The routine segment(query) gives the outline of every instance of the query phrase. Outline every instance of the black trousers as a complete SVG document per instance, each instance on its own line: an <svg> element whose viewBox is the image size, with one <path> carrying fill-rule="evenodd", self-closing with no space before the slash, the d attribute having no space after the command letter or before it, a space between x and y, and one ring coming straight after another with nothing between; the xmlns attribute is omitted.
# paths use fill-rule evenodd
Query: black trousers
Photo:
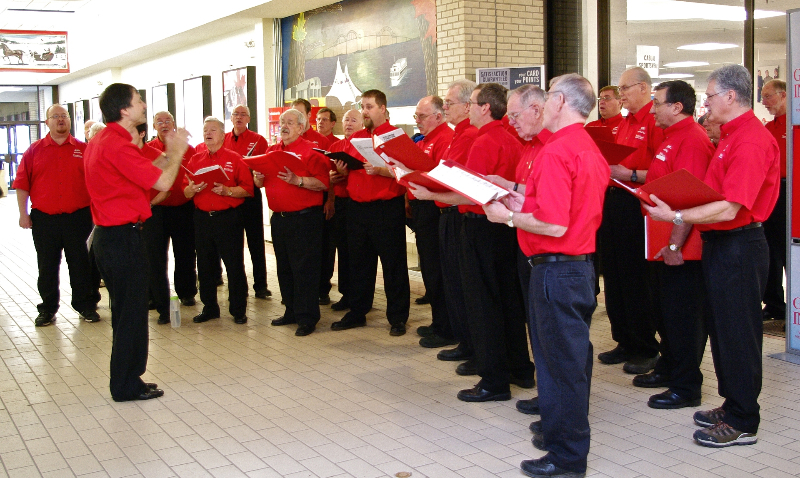
<svg viewBox="0 0 800 478"><path fill-rule="evenodd" d="M334 205L335 209L335 213L330 222L330 227L329 236L330 242L327 247L328 257L328 267L323 265L324 271L330 269L332 277L333 263L330 258L334 259L338 252L338 290L342 295L342 300L349 303L349 292L350 288L349 269L350 268L348 238L347 231L347 212L351 199L344 197L336 197ZM323 245L323 253L325 253L325 245ZM325 260L323 257L323 264Z"/></svg>
<svg viewBox="0 0 800 478"><path fill-rule="evenodd" d="M783 285L784 272L786 264L786 179L781 180L779 197L774 209L767 220L763 222L764 232L769 248L769 269L763 301L767 309L779 316L785 316L785 295Z"/></svg>
<svg viewBox="0 0 800 478"><path fill-rule="evenodd" d="M701 398L701 388L703 377L700 367L706 344L705 320L708 315L702 265L700 261L685 261L683 265L670 266L660 262L653 263L658 281L657 287L660 293L661 317L657 324L657 329L661 338L660 350L661 354L654 371L670 377L669 389L682 397L689 399Z"/></svg>
<svg viewBox="0 0 800 478"><path fill-rule="evenodd" d="M195 297L197 291L197 281L194 224L193 213L194 207L191 201L179 206L155 206L151 209L152 215L144 224L144 235L147 248L147 255L149 267L149 278L150 294L161 317L169 317L169 300L168 255L170 240L172 241L174 260L173 284L177 295L181 298Z"/></svg>
<svg viewBox="0 0 800 478"><path fill-rule="evenodd" d="M217 300L216 276L220 256L227 270L229 297L229 313L235 317L240 317L246 315L247 282L243 259L244 228L238 207L218 212L211 216L206 212L196 209L194 215L195 237L197 252L197 260L200 289L200 298L204 305L203 312L213 315L219 315L220 310Z"/></svg>
<svg viewBox="0 0 800 478"><path fill-rule="evenodd" d="M331 278L332 278L335 266L335 260L336 246L333 234L334 218L339 211L334 202L335 215L330 219L324 219L324 212L323 215L324 222L321 227L322 234L321 251L321 264L319 280L318 294L320 298L327 296L332 288ZM323 197L323 205L328 200L328 192L324 190Z"/></svg>
<svg viewBox="0 0 800 478"><path fill-rule="evenodd" d="M99 270L106 283L111 305L113 338L110 367L110 391L113 398L117 400L131 399L144 392L146 387L140 376L146 372L148 353L148 273L146 261L144 237L143 239L140 223L109 227L97 226L93 240L93 245Z"/></svg>
<svg viewBox="0 0 800 478"><path fill-rule="evenodd" d="M322 207L318 206L289 214L285 216L278 212L273 213L271 217L272 236L275 253L279 286L285 306L284 317L296 319L299 325L316 325L320 318L320 311L318 299L319 269L322 247L322 230L324 219Z"/></svg>
<svg viewBox="0 0 800 478"><path fill-rule="evenodd" d="M762 359L763 327L761 307L768 271L769 252L763 229L759 227L723 235L703 233L702 265L711 313L707 325L718 383L718 392L725 400L722 407L725 412L724 422L738 430L753 433L757 432L760 420L758 398L762 385Z"/></svg>
<svg viewBox="0 0 800 478"><path fill-rule="evenodd" d="M392 199L364 202L350 201L347 211L347 227L350 267L350 310L344 317L355 320L362 320L372 307L377 276L377 262L379 258L383 269L384 287L387 300L386 316L391 325L404 324L408 321L410 306L410 287L408 275L405 232L405 211L404 198L400 196Z"/></svg>
<svg viewBox="0 0 800 478"><path fill-rule="evenodd" d="M256 291L267 288L266 256L265 251L264 220L261 188L254 188L254 196L245 198L244 203L238 207L241 215L246 236L249 253L251 258L253 274L253 289Z"/></svg>
<svg viewBox="0 0 800 478"><path fill-rule="evenodd" d="M439 207L432 201L410 200L413 228L416 238L416 244L420 260L421 272L426 291L426 295L430 301L432 313L432 326L437 335L449 339L453 339L453 332L450 323L444 290L441 259L439 245L439 219L441 215Z"/></svg>
<svg viewBox="0 0 800 478"><path fill-rule="evenodd" d="M440 209L439 226L439 242L444 294L450 325L454 338L459 341L459 349L471 354L474 349L468 326L460 262L463 227L463 215L458 212L457 207Z"/></svg>
<svg viewBox="0 0 800 478"><path fill-rule="evenodd" d="M605 197L602 222L599 232L601 247L606 306L612 333L612 338L633 355L652 357L658 352L658 342L655 337L656 327L656 306L654 290L649 277L650 267L645 257L644 246L644 220L641 213L640 202L633 196L620 188L608 188Z"/></svg>
<svg viewBox="0 0 800 478"><path fill-rule="evenodd" d="M37 255L39 274L37 284L42 303L37 306L38 311L53 314L58 311L60 302L59 273L62 255L62 250L68 266L72 293L71 306L80 313L94 311L99 300L97 288L92 286L91 266L86 242L93 227L90 208L86 207L71 213L50 215L35 209L31 210L32 235Z"/></svg>
<svg viewBox="0 0 800 478"><path fill-rule="evenodd" d="M492 223L483 215L472 216L466 212L463 221L463 235L460 264L469 331L473 342L476 364L481 379L478 385L485 390L498 393L510 391L509 381L510 375L523 379L534 378L534 368L529 355L526 327L526 318L516 264L516 252L518 248L516 230L503 224Z"/></svg>

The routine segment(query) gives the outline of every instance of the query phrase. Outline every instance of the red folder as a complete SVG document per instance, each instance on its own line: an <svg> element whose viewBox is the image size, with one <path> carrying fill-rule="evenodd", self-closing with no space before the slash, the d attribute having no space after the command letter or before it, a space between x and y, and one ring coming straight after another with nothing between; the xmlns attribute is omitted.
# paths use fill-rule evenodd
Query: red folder
<svg viewBox="0 0 800 478"><path fill-rule="evenodd" d="M398 162L408 170L430 171L437 166L438 162L422 151L407 135L403 134L387 141L379 145L375 148L379 154L384 153L394 162Z"/></svg>
<svg viewBox="0 0 800 478"><path fill-rule="evenodd" d="M510 193L501 186L491 182L483 175L471 170L464 166L452 160L447 160L442 162L435 168L429 172L425 173L421 173L421 175L462 196L478 205L485 205L492 201L501 199ZM449 169L457 170L461 173L467 173L465 177L469 177L471 180L464 188L453 184L449 184L433 177L442 168L443 172ZM500 188L486 200L476 199L479 194L493 188L492 187Z"/></svg>
<svg viewBox="0 0 800 478"><path fill-rule="evenodd" d="M214 165L208 167L202 168L191 174L193 175L192 179L195 184L203 183L204 182L211 186L212 186L216 183L223 183L229 179L227 173L218 165Z"/></svg>
<svg viewBox="0 0 800 478"><path fill-rule="evenodd" d="M604 158L608 163L610 165L616 165L620 163L625 159L635 152L637 148L616 143L599 140L594 140Z"/></svg>
<svg viewBox="0 0 800 478"><path fill-rule="evenodd" d="M273 176L285 171L285 166L296 175L301 176L311 176L304 162L296 156L290 153L283 151L273 151L266 154L243 158L243 160L248 167L267 176Z"/></svg>
<svg viewBox="0 0 800 478"><path fill-rule="evenodd" d="M669 245L673 226L672 222L656 221L646 214L645 218L645 256L648 261L663 261L663 256L656 259L654 257L662 248ZM702 242L699 230L693 227L690 233L682 247L681 251L684 260L701 260L702 250Z"/></svg>
<svg viewBox="0 0 800 478"><path fill-rule="evenodd" d="M725 199L723 195L719 193L685 169L680 169L651 182L634 189L627 182L612 180L650 206L656 206L650 199L651 194L657 196L674 210L686 209Z"/></svg>
<svg viewBox="0 0 800 478"><path fill-rule="evenodd" d="M615 137L612 128L605 126L586 126L585 129L586 131L595 142L602 141L611 143L615 143Z"/></svg>
<svg viewBox="0 0 800 478"><path fill-rule="evenodd" d="M413 191L414 189L409 183L414 183L422 186L435 193L452 191L451 189L430 178L422 171L417 170L406 174L399 178L397 181L400 185L407 187Z"/></svg>

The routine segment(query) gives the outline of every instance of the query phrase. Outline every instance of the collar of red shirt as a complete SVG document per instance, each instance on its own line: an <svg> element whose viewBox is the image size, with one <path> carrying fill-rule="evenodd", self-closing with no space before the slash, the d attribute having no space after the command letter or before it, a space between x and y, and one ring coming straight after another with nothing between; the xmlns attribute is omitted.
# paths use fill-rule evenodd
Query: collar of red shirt
<svg viewBox="0 0 800 478"><path fill-rule="evenodd" d="M107 128L111 131L127 140L127 141L131 141L132 137L131 133L121 126L116 122L112 122L114 123L107 124Z"/></svg>
<svg viewBox="0 0 800 478"><path fill-rule="evenodd" d="M676 132L686 128L690 126L696 122L692 116L688 116L680 121L665 129L664 128L664 132L665 138L667 138Z"/></svg>
<svg viewBox="0 0 800 478"><path fill-rule="evenodd" d="M652 101L650 101L635 114L631 113L625 118L629 121L639 123L645 122L646 118L651 115Z"/></svg>
<svg viewBox="0 0 800 478"><path fill-rule="evenodd" d="M460 133L469 128L471 125L469 118L466 118L457 124L454 129L455 133Z"/></svg>
<svg viewBox="0 0 800 478"><path fill-rule="evenodd" d="M785 130L786 122L786 114L782 115L776 116L772 121L773 124L774 122L776 126L783 126Z"/></svg>
<svg viewBox="0 0 800 478"><path fill-rule="evenodd" d="M165 146L163 142L157 137L152 140L146 144L161 151L165 151Z"/></svg>
<svg viewBox="0 0 800 478"><path fill-rule="evenodd" d="M245 130L239 135L236 134L234 129L230 131L231 137L233 140L238 142L238 139L241 137L245 136L249 131L248 127L247 129L246 127Z"/></svg>
<svg viewBox="0 0 800 478"><path fill-rule="evenodd" d="M601 124L606 124L604 123L610 122L614 120L621 119L619 120L624 119L621 113L619 113L613 117L607 118L600 117Z"/></svg>
<svg viewBox="0 0 800 478"><path fill-rule="evenodd" d="M445 122L439 125L426 135L423 140L426 144L430 142L445 131L445 129L449 129L449 125Z"/></svg>
<svg viewBox="0 0 800 478"><path fill-rule="evenodd" d="M74 146L78 146L79 141L70 134L65 141L65 142L60 145L53 140L49 132L43 139L43 146L61 146L64 144L68 143Z"/></svg>
<svg viewBox="0 0 800 478"><path fill-rule="evenodd" d="M556 132L552 133L547 142L548 143L555 141L562 137L572 133L576 130L580 129L582 130L584 126L582 123L576 123L564 127Z"/></svg>
<svg viewBox="0 0 800 478"><path fill-rule="evenodd" d="M553 135L554 134L547 129L542 129L531 141L533 142L537 140L542 144L546 144L549 140Z"/></svg>
<svg viewBox="0 0 800 478"><path fill-rule="evenodd" d="M502 120L495 120L486 124L479 129L478 136L483 135L488 133L499 128L505 130L502 124Z"/></svg>
<svg viewBox="0 0 800 478"><path fill-rule="evenodd" d="M720 126L721 133L720 140L724 139L738 128L756 117L752 109L746 112L738 117Z"/></svg>
<svg viewBox="0 0 800 478"><path fill-rule="evenodd" d="M373 135L379 135L384 134L397 128L392 126L389 121L386 121L377 127L371 133L368 129L360 130L368 132L366 137ZM352 137L355 137L356 132ZM363 137L365 136L360 136Z"/></svg>

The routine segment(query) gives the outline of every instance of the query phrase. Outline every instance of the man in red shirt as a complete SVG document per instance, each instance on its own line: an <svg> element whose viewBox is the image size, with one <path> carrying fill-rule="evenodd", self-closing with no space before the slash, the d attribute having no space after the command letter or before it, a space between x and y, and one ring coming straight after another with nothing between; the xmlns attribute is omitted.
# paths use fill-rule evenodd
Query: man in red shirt
<svg viewBox="0 0 800 478"><path fill-rule="evenodd" d="M652 370L658 357L658 342L655 336L657 306L653 299L654 293L650 276L652 272L643 254L645 241L642 214L639 201L625 190L611 184L607 191L601 228L599 232L606 305L613 338L618 344L613 350L599 354L597 359L606 364L625 363L623 369L626 373L643 374ZM617 143L637 147L636 151L619 164L611 166L611 178L641 184L645 182L647 171L657 148L663 142L663 130L656 127L651 112L651 80L645 69L634 67L625 71L620 78L619 89L623 105L630 111L620 126L616 137Z"/></svg>
<svg viewBox="0 0 800 478"><path fill-rule="evenodd" d="M432 317L432 334L421 338L419 343L422 347L435 348L457 344L450 324L444 291L439 245L439 222L441 214L438 206L431 200L423 200L415 198L410 189L407 194L412 214L411 220L416 239L416 244L420 260L420 266L426 293L431 305ZM429 96L420 100L417 104L414 117L419 130L425 137L415 144L438 163L445 157L453 136L453 131L446 122L443 107L443 100L437 96Z"/></svg>
<svg viewBox="0 0 800 478"><path fill-rule="evenodd" d="M243 259L244 226L239 208L244 202L243 198L253 194L253 176L239 154L224 147L224 125L218 118L208 117L204 120L203 135L206 148L193 156L187 167L191 171L217 165L228 175L226 180L209 184L204 181L196 182L188 174L185 181L184 196L194 200L195 208L194 219L200 298L204 306L202 312L192 319L196 324L220 317L220 309L217 300L216 277L220 257L224 263L228 278L229 300L229 311L236 324L245 324L248 320L246 314L247 282Z"/></svg>
<svg viewBox="0 0 800 478"><path fill-rule="evenodd" d="M150 270L150 295L159 314L158 324L169 324L169 299L168 251L171 240L174 257L173 286L182 304L186 306L195 305L195 296L197 292L196 260L193 217L194 204L183 195L183 184L187 171L181 168L175 181L169 192L160 192L151 188L152 216L145 223L144 227ZM155 114L153 118L153 126L158 136L146 145L162 152L166 150L165 136L177 130L172 114L166 110ZM182 159L187 163L195 153L194 147L189 146Z"/></svg>
<svg viewBox="0 0 800 478"><path fill-rule="evenodd" d="M186 131L179 130L166 136L167 151L155 161L148 159L132 141L133 135L137 134L136 126L147 121L146 106L136 89L131 85L116 83L106 88L100 97L100 105L107 127L95 136L87 148L85 158L85 174L95 228L93 246L98 266L110 296L113 336L110 371L110 391L114 401L145 400L160 397L164 393L154 385L143 382L141 376L146 370L148 351L148 283L144 241L142 235L142 223L151 216L149 201L149 189L154 188L160 191L169 191L180 168L183 156L188 147Z"/></svg>
<svg viewBox="0 0 800 478"><path fill-rule="evenodd" d="M491 222L519 229L520 247L528 258L530 275L529 320L532 347L538 371L539 402L541 421L532 423L533 446L548 453L539 459L522 461L521 468L528 476L585 476L590 440L590 428L588 418L589 396L593 359L589 331L592 316L597 304L594 289L593 253L595 248L595 234L600 224L604 193L610 169L582 124L595 105L593 88L586 79L574 73L553 78L545 105L544 126L553 133L534 163L526 184L525 195L513 191L503 202L493 202L484 207Z"/></svg>
<svg viewBox="0 0 800 478"><path fill-rule="evenodd" d="M349 295L350 287L349 270L350 266L346 224L347 210L350 200L347 188L347 170L342 163L342 171L341 173L333 163L330 173L330 184L324 210L326 219L332 221L330 233L331 243L328 247L329 261L338 252L338 290L342 296L340 300L330 305L332 310L341 311L349 309ZM349 145L349 140L354 133L363 129L363 118L358 110L348 110L343 116L343 129L345 138L330 145L329 151L336 152L344 151ZM333 266L331 265L324 270L332 270Z"/></svg>
<svg viewBox="0 0 800 478"><path fill-rule="evenodd" d="M307 117L298 110L289 109L280 116L280 127L281 142L268 148L268 152L284 151L295 155L304 163L306 171L292 171L288 168L275 176L266 176L256 172L256 184L263 183L269 206L273 213L271 219L272 235L277 267L278 279L285 310L283 317L272 321L273 326L298 323L295 336L306 336L313 332L320 318L318 290L320 267L322 253L323 205L323 191L328 190L330 166L328 159L312 149L315 145L300 137L306 125Z"/></svg>
<svg viewBox="0 0 800 478"><path fill-rule="evenodd" d="M348 191L351 201L347 208L347 228L350 264L350 309L341 320L332 324L332 330L343 330L366 325L366 316L373 304L378 257L382 265L387 303L386 316L391 326L390 336L405 335L410 306L410 289L406 256L404 187L399 185L387 167L375 167L364 160L364 168L348 171ZM386 120L386 95L378 90L368 90L362 94L362 115L365 128L353 134L351 138L369 138L387 133L396 129ZM349 142L343 152L363 160L354 146Z"/></svg>
<svg viewBox="0 0 800 478"><path fill-rule="evenodd" d="M783 285L784 272L786 263L786 155L786 136L787 132L786 121L786 83L781 80L774 79L764 85L761 93L762 103L775 118L765 125L767 129L777 141L780 151L781 180L778 200L773 211L764 223L764 232L769 246L770 258L770 265L763 302L764 302L763 315L764 319L774 318L780 319L785 317L785 295Z"/></svg>
<svg viewBox="0 0 800 478"><path fill-rule="evenodd" d="M323 244L319 292L320 304L330 304L329 294L332 287L331 279L333 275L335 264L336 244L333 234L334 225L332 219L333 213L328 210L335 208L335 195L330 191L324 191L325 206L325 220L323 228L322 244ZM331 150L332 145L339 140L332 132L337 120L336 114L329 108L324 107L317 111L316 119L317 131L329 141L327 150ZM335 166L331 161L331 171L335 171ZM338 285L341 293L341 284Z"/></svg>
<svg viewBox="0 0 800 478"><path fill-rule="evenodd" d="M316 118L317 132L329 140L329 147L335 142L339 140L333 133L333 130L337 121L337 117L334 111L326 107L322 107L317 113Z"/></svg>
<svg viewBox="0 0 800 478"><path fill-rule="evenodd" d="M600 118L587 124L588 127L609 127L613 133L616 137L620 124L625 119L621 114L622 105L620 98L619 87L610 85L602 88L599 92L598 107Z"/></svg>
<svg viewBox="0 0 800 478"><path fill-rule="evenodd" d="M669 387L667 391L651 396L647 404L652 408L672 409L700 405L703 376L700 367L707 337L704 329L705 311L705 288L700 260L684 260L681 249L693 228L689 224L673 225L669 243L664 244L657 256L663 258L663 262L653 262L656 278L656 290L659 295L660 313L657 329L661 338L660 357L651 373L635 376L632 385L646 388ZM694 121L696 94L694 89L683 80L661 82L655 89L652 109L657 127L664 129L665 140L659 147L648 171L646 182L650 182L683 168L702 180L715 149L703 128Z"/></svg>
<svg viewBox="0 0 800 478"><path fill-rule="evenodd" d="M311 126L311 105L309 101L300 97L292 102L292 107L305 115L307 119L305 129L301 136L305 139L315 144L315 147L327 150L330 143L330 139L316 131Z"/></svg>
<svg viewBox="0 0 800 478"><path fill-rule="evenodd" d="M37 305L39 313L35 320L36 327L49 326L54 320L60 303L59 272L63 250L69 269L72 292L71 306L88 322L96 322L100 320L97 310L97 287L93 285L89 255L86 246L86 241L92 229L92 220L89 206L90 200L85 184L83 154L87 146L70 135L71 122L67 110L60 105L52 105L47 111L46 124L50 131L44 138L33 143L24 153L13 186L16 192L20 215L19 226L25 229L32 229L32 235L37 254L39 273L37 284L42 303ZM28 212L29 198L33 208Z"/></svg>
<svg viewBox="0 0 800 478"><path fill-rule="evenodd" d="M473 402L510 400L510 383L526 388L534 387L534 368L529 357L525 328L526 318L516 265L516 251L518 246L515 230L489 222L482 208L456 193L432 193L425 188L412 183L416 196L421 199L434 199L453 204L461 204L459 208L464 216L462 229L461 272L469 333L474 345L475 368L481 379L475 387L457 393L458 400ZM506 89L497 83L479 84L471 94L470 122L479 129L479 135L473 144L465 166L481 175L495 174L509 180L513 179L522 148L520 143L504 129L500 121L506 112Z"/></svg>
<svg viewBox="0 0 800 478"><path fill-rule="evenodd" d="M256 298L266 299L272 295L267 285L267 279L262 195L259 188L254 188L253 195L245 197L243 203L239 208L243 223L253 270L253 288ZM250 109L244 105L239 105L234 108L231 117L233 124L233 130L227 133L224 140L223 147L235 152L244 157L264 154L268 148L268 144L265 138L259 134L248 129L250 118Z"/></svg>
<svg viewBox="0 0 800 478"><path fill-rule="evenodd" d="M703 181L726 199L676 212L653 195L656 207L644 206L654 219L679 224L697 224L703 240L702 264L710 311L706 325L711 341L711 349L718 381L719 394L725 399L721 407L693 414L695 423L706 428L695 431L694 438L698 444L711 447L755 444L760 420L758 397L761 390L763 329L761 305L768 268L769 252L762 225L774 208L780 189L780 154L777 142L756 117L751 108L753 81L749 72L740 65L727 65L712 72L708 80L705 103L711 120L721 124L721 139Z"/></svg>

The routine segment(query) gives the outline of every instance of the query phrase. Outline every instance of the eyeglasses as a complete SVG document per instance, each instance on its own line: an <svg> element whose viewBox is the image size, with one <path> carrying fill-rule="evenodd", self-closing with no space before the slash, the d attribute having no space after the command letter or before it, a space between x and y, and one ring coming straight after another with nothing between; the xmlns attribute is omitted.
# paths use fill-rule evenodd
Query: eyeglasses
<svg viewBox="0 0 800 478"><path fill-rule="evenodd" d="M247 117L250 116L246 113L243 113L235 112L230 115L233 117Z"/></svg>
<svg viewBox="0 0 800 478"><path fill-rule="evenodd" d="M619 90L624 92L633 87L643 83L644 82L637 82L629 85L619 86Z"/></svg>
<svg viewBox="0 0 800 478"><path fill-rule="evenodd" d="M53 115L48 118L49 119L60 120L64 120L69 119L69 115L67 114L62 114L60 115Z"/></svg>
<svg viewBox="0 0 800 478"><path fill-rule="evenodd" d="M449 108L457 104L464 104L468 106L472 103L470 101L464 102L452 102L448 100L447 100L443 103L445 107Z"/></svg>
<svg viewBox="0 0 800 478"><path fill-rule="evenodd" d="M725 91L718 92L707 96L705 100L706 103L708 103L711 99L712 98L721 94L726 93L731 90L723 90Z"/></svg>
<svg viewBox="0 0 800 478"><path fill-rule="evenodd" d="M160 121L156 122L156 125L160 127L163 126L168 126L173 124L173 121L171 120L162 120L164 121Z"/></svg>
<svg viewBox="0 0 800 478"><path fill-rule="evenodd" d="M416 121L424 121L425 118L435 115L436 113L432 114L414 114L413 117Z"/></svg>
<svg viewBox="0 0 800 478"><path fill-rule="evenodd" d="M612 96L602 96L598 98L597 99L598 102L607 101L611 101L617 99L616 97Z"/></svg>
<svg viewBox="0 0 800 478"><path fill-rule="evenodd" d="M520 114L529 108L533 107L535 104L532 103L525 107L521 110L519 112L513 113L508 113L507 115L509 119L509 120L513 120L516 121Z"/></svg>
<svg viewBox="0 0 800 478"><path fill-rule="evenodd" d="M779 96L779 94L778 93L770 94L763 94L762 92L762 101L765 100L769 100L774 97Z"/></svg>
<svg viewBox="0 0 800 478"><path fill-rule="evenodd" d="M663 105L669 105L674 103L668 102L663 102L663 103L656 100L653 100L653 107L657 109L658 108Z"/></svg>

